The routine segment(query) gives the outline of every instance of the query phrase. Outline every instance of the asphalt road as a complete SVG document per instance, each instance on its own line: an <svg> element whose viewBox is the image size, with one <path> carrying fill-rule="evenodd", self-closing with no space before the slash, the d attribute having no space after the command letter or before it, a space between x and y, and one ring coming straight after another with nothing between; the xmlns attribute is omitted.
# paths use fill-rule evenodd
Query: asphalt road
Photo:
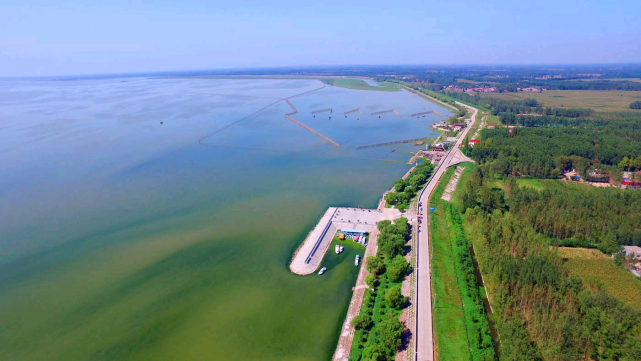
<svg viewBox="0 0 641 361"><path fill-rule="evenodd" d="M420 361L429 361L434 360L434 346L431 293L431 259L429 243L429 199L438 182L449 166L459 163L462 155L459 148L476 119L478 110L458 102L457 104L465 107L472 111L472 121L464 130L457 141L436 169L434 174L420 195L417 214L422 215L424 220L418 229L417 258L417 269L418 279L416 292L417 298L415 302L416 308L415 318L416 322L414 335L416 355L415 360Z"/></svg>

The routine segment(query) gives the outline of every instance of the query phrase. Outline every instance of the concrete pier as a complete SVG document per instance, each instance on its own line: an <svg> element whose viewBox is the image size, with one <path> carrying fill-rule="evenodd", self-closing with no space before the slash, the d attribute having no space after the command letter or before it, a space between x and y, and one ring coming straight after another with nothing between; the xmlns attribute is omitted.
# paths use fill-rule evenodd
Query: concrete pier
<svg viewBox="0 0 641 361"><path fill-rule="evenodd" d="M289 267L293 273L301 275L308 275L314 273L321 265L322 260L338 229L362 229L371 233L376 231L377 224L380 220L387 219L397 219L400 215L400 211L393 209L386 209L382 212L374 209L367 209L343 207L329 207L314 228L307 236L302 244L294 255Z"/></svg>

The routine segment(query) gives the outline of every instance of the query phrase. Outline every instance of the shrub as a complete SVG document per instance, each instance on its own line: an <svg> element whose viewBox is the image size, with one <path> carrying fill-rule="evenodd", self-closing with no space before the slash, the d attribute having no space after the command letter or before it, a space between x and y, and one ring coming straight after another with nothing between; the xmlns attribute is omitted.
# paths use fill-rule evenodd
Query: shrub
<svg viewBox="0 0 641 361"><path fill-rule="evenodd" d="M369 328L372 324L372 320L370 316L366 315L357 315L352 319L351 324L355 329L360 329L360 330Z"/></svg>
<svg viewBox="0 0 641 361"><path fill-rule="evenodd" d="M376 280L376 278L374 275L370 274L365 277L365 281L367 285L371 288L374 288Z"/></svg>
<svg viewBox="0 0 641 361"><path fill-rule="evenodd" d="M392 312L386 315L385 319L378 324L373 330L374 338L389 358L393 356L402 343L402 336L404 328L403 324L398 320L398 316Z"/></svg>
<svg viewBox="0 0 641 361"><path fill-rule="evenodd" d="M385 268L385 264L383 260L379 257L375 256L368 256L366 260L367 269L371 274L376 275L381 274L383 273Z"/></svg>
<svg viewBox="0 0 641 361"><path fill-rule="evenodd" d="M386 272L387 276L391 281L396 282L400 281L407 273L410 266L403 256L398 255L390 261Z"/></svg>
<svg viewBox="0 0 641 361"><path fill-rule="evenodd" d="M391 288L386 292L385 296L385 300L388 305L393 308L397 309L401 309L407 302L407 298L402 295L400 286L396 286Z"/></svg>

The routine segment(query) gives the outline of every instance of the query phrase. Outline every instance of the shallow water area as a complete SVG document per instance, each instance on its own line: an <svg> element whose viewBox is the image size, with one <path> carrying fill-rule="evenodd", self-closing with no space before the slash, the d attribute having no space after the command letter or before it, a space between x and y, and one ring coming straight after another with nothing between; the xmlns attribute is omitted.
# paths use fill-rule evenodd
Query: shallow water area
<svg viewBox="0 0 641 361"><path fill-rule="evenodd" d="M174 77L146 78L141 77L63 80L0 80L0 325L0 359L66 360L197 359L325 360L331 357L358 270L351 259L333 263L325 276L294 276L287 268L291 255L328 206L374 207L384 190L407 171L408 152L417 148L410 143L359 150L358 146L421 137L436 137L429 127L437 115L411 119L412 113L433 109L447 116L447 111L410 93L363 91L331 87L315 80L271 79L203 79ZM340 144L337 148L283 116L293 111L283 99L288 99L298 110L292 117ZM388 113L379 118L370 113L395 108L400 115ZM312 114L316 110L332 108L331 121L327 112ZM360 106L362 113L342 114Z"/></svg>

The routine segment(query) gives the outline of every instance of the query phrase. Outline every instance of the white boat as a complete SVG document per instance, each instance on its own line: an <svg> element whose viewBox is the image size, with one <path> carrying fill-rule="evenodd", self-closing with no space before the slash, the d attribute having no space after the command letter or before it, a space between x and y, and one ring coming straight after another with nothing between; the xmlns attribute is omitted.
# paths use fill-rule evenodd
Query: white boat
<svg viewBox="0 0 641 361"><path fill-rule="evenodd" d="M341 249L340 250L341 246L339 245L335 245L335 253L338 254L340 253Z"/></svg>
<svg viewBox="0 0 641 361"><path fill-rule="evenodd" d="M322 267L319 272L318 274L320 275L324 274L327 269L326 267Z"/></svg>
<svg viewBox="0 0 641 361"><path fill-rule="evenodd" d="M355 258L355 266L358 266L360 261L360 255L357 254Z"/></svg>
<svg viewBox="0 0 641 361"><path fill-rule="evenodd" d="M340 252L342 253L344 251L344 247L342 246L340 246Z"/></svg>

